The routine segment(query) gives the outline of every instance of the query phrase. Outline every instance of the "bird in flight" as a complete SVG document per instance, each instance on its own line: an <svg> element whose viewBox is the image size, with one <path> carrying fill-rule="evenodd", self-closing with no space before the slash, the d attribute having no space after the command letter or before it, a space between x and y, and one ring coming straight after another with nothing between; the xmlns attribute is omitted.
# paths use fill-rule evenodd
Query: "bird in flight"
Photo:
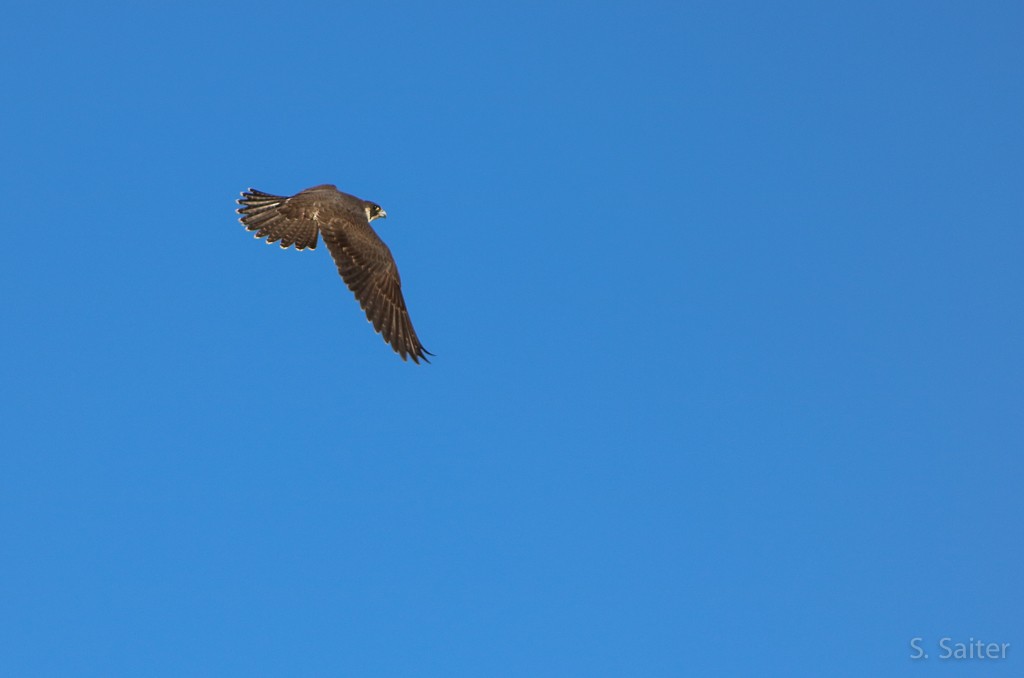
<svg viewBox="0 0 1024 678"><path fill-rule="evenodd" d="M376 218L386 218L386 213L379 205L339 191L335 186L325 184L306 189L290 197L276 196L249 188L238 201L241 223L259 239L266 239L267 243L279 242L284 250L293 245L299 250L317 248L318 236L322 236L344 282L353 293L374 328L404 361L409 357L417 364L431 354L421 344L413 328L401 290L401 283L396 263L389 249L369 224Z"/></svg>

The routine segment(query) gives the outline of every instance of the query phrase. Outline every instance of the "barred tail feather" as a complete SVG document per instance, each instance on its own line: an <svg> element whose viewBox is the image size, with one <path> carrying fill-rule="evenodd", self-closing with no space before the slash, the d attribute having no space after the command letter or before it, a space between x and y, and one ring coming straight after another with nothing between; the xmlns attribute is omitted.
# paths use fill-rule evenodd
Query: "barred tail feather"
<svg viewBox="0 0 1024 678"><path fill-rule="evenodd" d="M240 220L247 230L252 231L257 239L266 239L268 244L280 241L281 248L287 248L294 244L298 250L316 248L318 237L318 230L315 223L283 214L280 208L286 204L289 198L265 193L251 188L236 202L243 206L236 210L241 215Z"/></svg>

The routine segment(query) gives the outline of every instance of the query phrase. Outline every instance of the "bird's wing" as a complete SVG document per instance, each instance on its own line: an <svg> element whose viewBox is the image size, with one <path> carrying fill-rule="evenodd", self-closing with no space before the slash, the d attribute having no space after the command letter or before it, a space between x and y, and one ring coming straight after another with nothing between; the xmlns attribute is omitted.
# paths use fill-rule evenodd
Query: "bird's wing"
<svg viewBox="0 0 1024 678"><path fill-rule="evenodd" d="M319 202L316 198L318 194L310 194L305 191L290 198L267 194L250 188L237 202L243 206L236 211L241 215L240 220L247 230L256 232L254 237L267 240L268 244L280 241L281 248L287 248L294 244L298 250L316 248L318 236Z"/></svg>
<svg viewBox="0 0 1024 678"><path fill-rule="evenodd" d="M330 212L328 219L320 221L320 231L342 278L354 295L374 328L403 360L410 356L416 364L421 358L428 363L430 353L424 349L413 328L401 290L401 284L397 267L389 249L371 228L364 212L357 211L345 202Z"/></svg>

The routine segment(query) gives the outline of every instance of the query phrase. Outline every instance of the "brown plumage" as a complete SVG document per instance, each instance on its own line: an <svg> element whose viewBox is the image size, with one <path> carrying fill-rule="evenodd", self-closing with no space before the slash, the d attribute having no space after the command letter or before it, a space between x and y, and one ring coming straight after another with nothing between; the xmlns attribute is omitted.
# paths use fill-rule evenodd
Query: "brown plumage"
<svg viewBox="0 0 1024 678"><path fill-rule="evenodd" d="M353 293L374 328L403 360L410 356L416 364L421 359L428 362L427 355L433 355L424 349L413 328L401 290L400 277L391 252L369 224L373 219L386 217L384 210L376 204L339 191L332 185L319 185L290 197L274 196L250 188L237 202L243 206L237 210L242 224L257 237L270 243L280 242L281 248L316 249L319 234L323 238L343 280Z"/></svg>

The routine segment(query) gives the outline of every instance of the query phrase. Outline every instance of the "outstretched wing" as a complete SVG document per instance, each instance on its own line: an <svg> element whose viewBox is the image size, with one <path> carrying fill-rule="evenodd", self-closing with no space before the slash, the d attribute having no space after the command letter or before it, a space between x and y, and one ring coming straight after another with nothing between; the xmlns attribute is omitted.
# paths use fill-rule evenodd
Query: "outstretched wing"
<svg viewBox="0 0 1024 678"><path fill-rule="evenodd" d="M266 239L268 244L280 241L280 246L285 249L293 245L299 250L316 248L318 236L318 216L317 201L301 199L305 192L289 198L267 194L250 188L237 202L243 206L236 211L241 215L240 220L247 230L255 232L255 238Z"/></svg>
<svg viewBox="0 0 1024 678"><path fill-rule="evenodd" d="M320 231L342 278L354 295L374 328L403 360L410 356L416 364L421 359L428 362L430 353L424 349L413 328L401 290L401 284L397 267L389 249L372 229L364 211L357 211L339 200L338 208L329 212L329 219L320 222Z"/></svg>

